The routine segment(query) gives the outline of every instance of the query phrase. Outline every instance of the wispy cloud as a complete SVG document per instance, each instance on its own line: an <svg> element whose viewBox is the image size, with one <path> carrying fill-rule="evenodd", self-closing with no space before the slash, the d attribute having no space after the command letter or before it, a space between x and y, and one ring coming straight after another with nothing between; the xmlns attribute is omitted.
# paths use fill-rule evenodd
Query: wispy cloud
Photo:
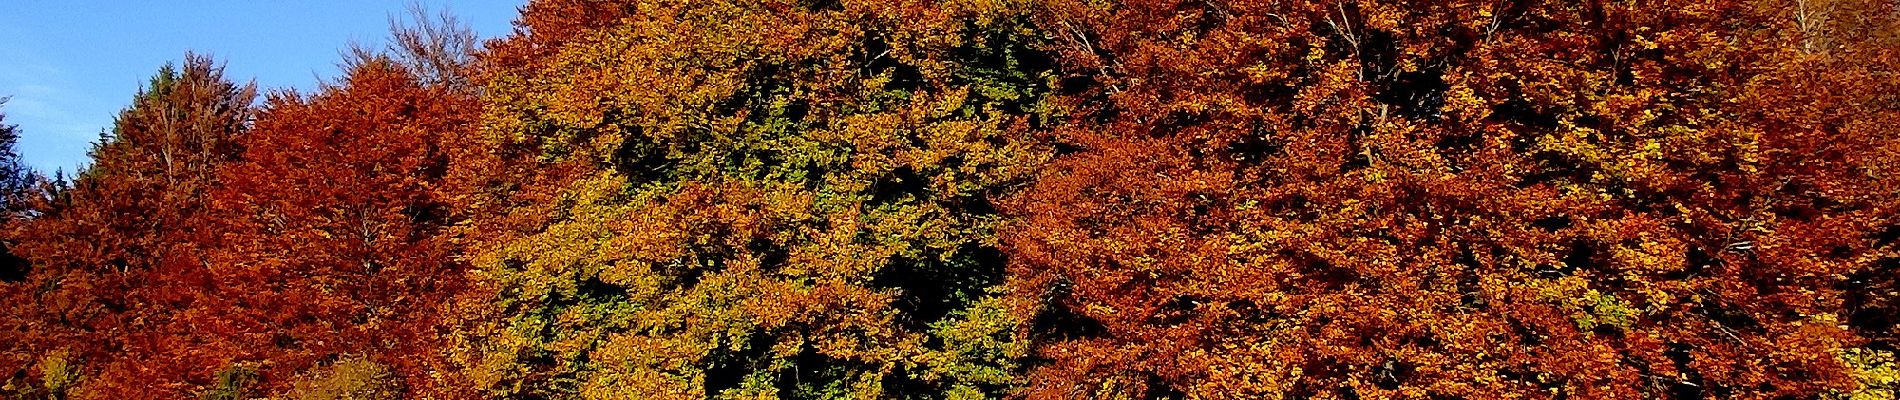
<svg viewBox="0 0 1900 400"><path fill-rule="evenodd" d="M56 169L73 170L84 164L86 151L99 133L110 125L112 116L110 105L80 94L68 73L17 47L9 46L0 52L18 63L0 63L0 95L10 98L3 107L8 124L18 125L23 131L17 150L22 153L27 163L37 169L50 172Z"/></svg>

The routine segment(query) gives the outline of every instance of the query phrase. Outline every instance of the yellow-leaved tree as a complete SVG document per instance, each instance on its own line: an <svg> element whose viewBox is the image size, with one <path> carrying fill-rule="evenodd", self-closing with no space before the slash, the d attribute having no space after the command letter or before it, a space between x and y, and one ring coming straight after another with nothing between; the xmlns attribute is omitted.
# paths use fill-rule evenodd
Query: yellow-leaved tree
<svg viewBox="0 0 1900 400"><path fill-rule="evenodd" d="M486 59L487 123L483 136L497 146L533 147L535 163L581 165L581 170L518 235L501 235L472 257L479 294L469 298L456 352L466 379L486 396L612 398L792 398L977 397L1002 393L1015 383L1016 362L1028 345L1015 336L1014 305L998 297L1004 262L991 232L997 220L989 199L1026 181L1051 153L1031 135L1055 114L1042 100L1053 81L1050 62L1020 11L1005 2L946 3L863 1L798 3L736 1L599 3L548 1L525 8L520 33L497 43Z"/></svg>

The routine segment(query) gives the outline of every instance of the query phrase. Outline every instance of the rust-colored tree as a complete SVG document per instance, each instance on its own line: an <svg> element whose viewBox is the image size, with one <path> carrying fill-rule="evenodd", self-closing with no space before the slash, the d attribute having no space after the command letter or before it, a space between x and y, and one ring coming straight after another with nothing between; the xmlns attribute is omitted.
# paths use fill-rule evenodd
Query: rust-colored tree
<svg viewBox="0 0 1900 400"><path fill-rule="evenodd" d="M119 115L112 130L92 151L92 164L67 187L56 190L37 207L33 219L9 226L10 249L34 265L23 281L5 284L4 293L11 306L5 312L6 374L39 376L43 389L63 393L78 386L82 398L188 397L212 373L193 368L220 358L220 349L190 340L190 325L180 324L177 311L191 307L210 283L211 271L202 251L212 233L204 223L207 192L216 185L216 167L237 157L235 141L250 124L253 88L224 80L221 68L208 57L188 55L182 65L164 67Z"/></svg>
<svg viewBox="0 0 1900 400"><path fill-rule="evenodd" d="M1855 388L1837 353L1859 340L1843 320L1843 290L1878 298L1844 276L1883 280L1875 260L1890 258L1896 131L1875 123L1893 116L1891 45L1858 33L1821 41L1790 34L1786 7L1729 1L1609 2L1128 1L1117 2L1049 1L1038 22L1060 41L1077 117L1057 136L1073 149L1005 209L1021 219L1007 233L1017 298L1051 300L1029 329L1043 339L1025 394L1041 398L1103 397L1585 398L1810 396ZM1828 63L1801 54L1828 48L1855 55ZM1891 306L1891 299L1857 302L1865 310ZM1893 18L1887 13L1854 14L1869 19Z"/></svg>
<svg viewBox="0 0 1900 400"><path fill-rule="evenodd" d="M1839 319L1867 342L1842 352L1861 387L1848 394L1853 399L1892 398L1900 394L1900 365L1893 356L1900 353L1900 217L1896 217L1893 161L1900 152L1900 128L1891 123L1900 112L1900 42L1900 3L1853 0L1827 1L1803 0L1763 4L1769 14L1787 23L1754 39L1767 44L1756 54L1772 65L1749 83L1734 109L1762 132L1764 147L1775 154L1763 168L1778 181L1760 186L1780 193L1761 205L1777 213L1770 228L1789 236L1773 246L1774 263L1833 263L1846 273L1832 288L1840 291Z"/></svg>
<svg viewBox="0 0 1900 400"><path fill-rule="evenodd" d="M213 192L221 244L212 262L217 271L206 297L219 300L191 311L197 336L232 341L232 363L259 365L256 389L261 393L275 393L288 388L293 378L309 368L359 356L392 366L397 378L426 380L425 366L437 353L434 312L439 301L458 289L461 271L441 236L452 220L437 186L448 162L443 139L470 126L472 98L439 85L426 85L420 78L388 57L368 56L351 64L342 80L307 97L292 91L271 95L252 132L243 139L243 160L220 170L223 185Z"/></svg>
<svg viewBox="0 0 1900 400"><path fill-rule="evenodd" d="M252 122L252 89L231 83L203 56L163 70L124 112L77 179L46 184L18 165L11 126L0 125L0 251L0 316L0 396L40 398L1326 398L1893 398L1900 299L1900 78L1900 5L1887 0L1447 1L1317 0L629 1L532 0L512 32L484 48L451 18L414 10L417 26L396 26L389 51L353 50L342 78L308 93L276 92Z"/></svg>

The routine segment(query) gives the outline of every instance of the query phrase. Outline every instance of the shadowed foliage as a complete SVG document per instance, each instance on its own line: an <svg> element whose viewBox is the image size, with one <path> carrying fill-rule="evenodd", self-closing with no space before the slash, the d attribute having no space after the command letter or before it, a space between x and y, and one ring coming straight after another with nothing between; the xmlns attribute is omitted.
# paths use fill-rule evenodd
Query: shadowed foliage
<svg viewBox="0 0 1900 400"><path fill-rule="evenodd" d="M394 21L390 49L350 49L338 81L256 97L202 56L162 69L125 109L78 176L45 178L19 165L14 126L0 124L0 335L0 397L27 399L438 399L973 398L1889 399L1900 389L1900 281L1900 8L1885 0L1466 1L1064 0L871 1L867 0L534 0L522 7L513 32L481 43L451 16L413 8L410 22Z"/></svg>

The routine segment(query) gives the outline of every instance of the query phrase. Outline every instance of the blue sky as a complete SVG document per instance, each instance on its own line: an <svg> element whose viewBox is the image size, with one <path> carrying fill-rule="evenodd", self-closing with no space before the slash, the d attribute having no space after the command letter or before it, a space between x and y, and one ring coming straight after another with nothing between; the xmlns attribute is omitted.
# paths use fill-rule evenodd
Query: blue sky
<svg viewBox="0 0 1900 400"><path fill-rule="evenodd" d="M18 149L29 164L49 174L55 169L73 170L86 162L86 150L140 88L164 63L180 61L187 50L212 55L226 64L226 77L241 82L254 79L261 89L289 88L312 89L319 80L336 77L340 51L353 41L378 48L386 41L389 17L406 15L407 1L329 0L212 1L204 0L135 1L64 1L0 0L0 97L12 97L0 110L6 114L5 123L20 126L23 135ZM424 0L420 3L432 10L448 9L485 39L507 34L521 1Z"/></svg>

